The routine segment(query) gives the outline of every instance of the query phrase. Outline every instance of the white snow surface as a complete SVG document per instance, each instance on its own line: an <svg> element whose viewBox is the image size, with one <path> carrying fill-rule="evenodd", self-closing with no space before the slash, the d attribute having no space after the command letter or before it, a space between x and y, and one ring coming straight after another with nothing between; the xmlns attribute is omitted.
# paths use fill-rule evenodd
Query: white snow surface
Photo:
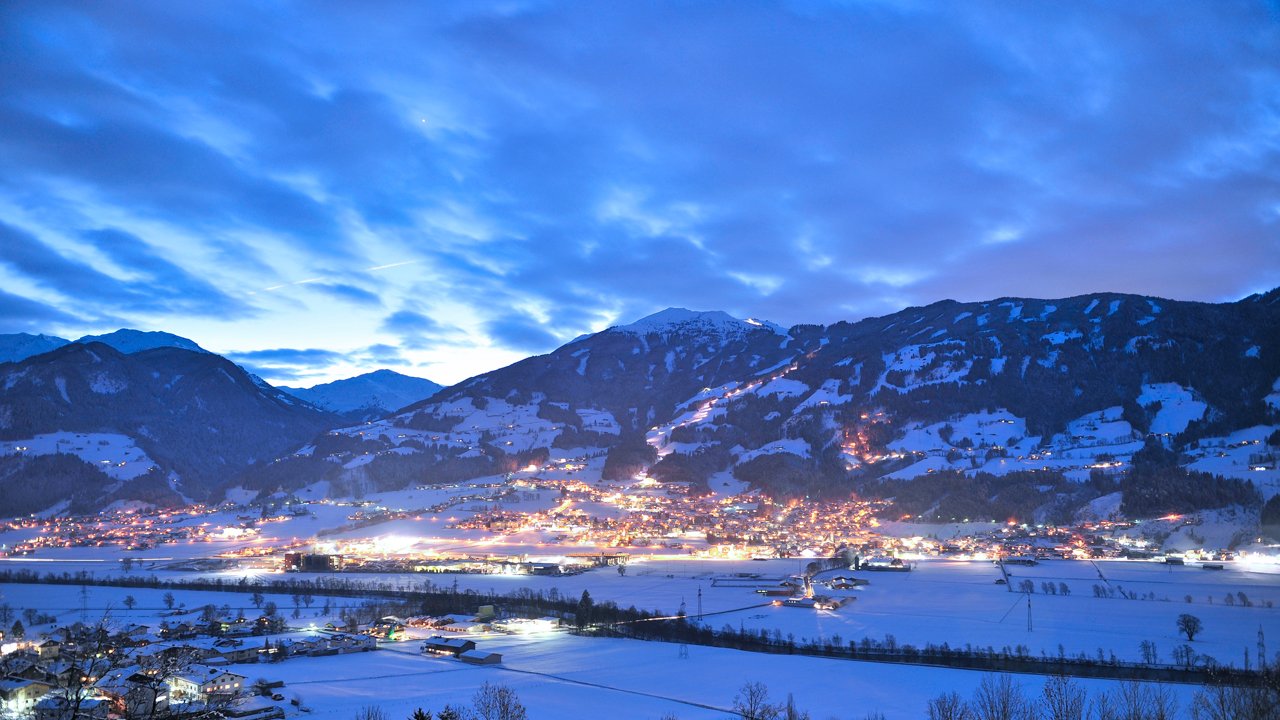
<svg viewBox="0 0 1280 720"><path fill-rule="evenodd" d="M640 335L655 333L664 335L681 331L709 331L718 333L723 336L735 336L759 329L766 329L780 335L786 335L786 330L773 323L754 319L739 320L722 311L696 311L673 307L660 311L629 324L617 326L610 329Z"/></svg>
<svg viewBox="0 0 1280 720"><path fill-rule="evenodd" d="M1280 429L1280 425L1258 425L1237 431L1223 437L1213 437L1200 439L1185 453L1194 460L1186 467L1192 470L1252 481L1266 500L1280 493L1280 470L1275 459L1278 452L1276 448L1269 448L1265 442L1270 435Z"/></svg>
<svg viewBox="0 0 1280 720"><path fill-rule="evenodd" d="M1046 341L1053 345L1062 345L1067 341L1073 339L1079 339L1083 337L1082 333L1078 330L1074 330L1067 331L1057 331L1050 333L1041 336L1041 339Z"/></svg>
<svg viewBox="0 0 1280 720"><path fill-rule="evenodd" d="M810 392L810 387L802 382L785 378L778 378L767 383L753 392L762 396L775 395L781 397L790 397L797 396Z"/></svg>
<svg viewBox="0 0 1280 720"><path fill-rule="evenodd" d="M1208 407L1204 402L1194 399L1192 391L1176 383L1143 384L1141 393L1136 400L1140 405L1146 407L1158 402L1161 406L1152 422L1150 429L1151 433L1176 435L1184 431L1190 422L1202 419Z"/></svg>
<svg viewBox="0 0 1280 720"><path fill-rule="evenodd" d="M144 451L137 447L133 439L127 435L108 433L81 433L61 431L52 433L41 434L27 439L0 442L0 455L39 455L62 454L73 455L90 464L112 479L123 481L135 479L145 474L156 465Z"/></svg>
<svg viewBox="0 0 1280 720"><path fill-rule="evenodd" d="M789 438L772 442L753 450L742 453L738 458L738 463L743 463L761 456L777 454L790 454L805 458L810 457L810 449L808 444L805 440L797 438Z"/></svg>
<svg viewBox="0 0 1280 720"><path fill-rule="evenodd" d="M832 406L848 404L853 400L852 394L839 394L840 379L829 379L824 381L822 385L797 406L796 412L814 407Z"/></svg>
<svg viewBox="0 0 1280 720"><path fill-rule="evenodd" d="M105 344L124 354L130 354L162 347L173 347L196 352L206 353L207 351L191 340L165 332L146 332L127 328L101 335L85 335L74 342L84 344L96 341Z"/></svg>

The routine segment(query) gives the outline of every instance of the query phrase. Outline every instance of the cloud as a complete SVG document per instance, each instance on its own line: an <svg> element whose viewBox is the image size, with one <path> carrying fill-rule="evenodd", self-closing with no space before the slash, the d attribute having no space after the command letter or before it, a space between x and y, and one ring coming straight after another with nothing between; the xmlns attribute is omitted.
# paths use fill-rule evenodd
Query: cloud
<svg viewBox="0 0 1280 720"><path fill-rule="evenodd" d="M107 228L87 232L82 236L106 254L125 272L139 275L144 279L131 285L141 294L166 301L170 308L193 314L243 317L254 313L254 309L242 301L227 294L210 283L162 256L154 247L135 235L119 229Z"/></svg>
<svg viewBox="0 0 1280 720"><path fill-rule="evenodd" d="M40 302L8 293L0 289L0 333L32 332L37 334L47 333L52 326L65 325L76 325L84 321L82 319Z"/></svg>
<svg viewBox="0 0 1280 720"><path fill-rule="evenodd" d="M358 304L376 307L380 307L383 303L381 298L375 293L349 284L337 283L313 282L306 285L307 289L317 291L339 299Z"/></svg>
<svg viewBox="0 0 1280 720"><path fill-rule="evenodd" d="M802 6L670 3L512 6L386 4L378 14L335 5L321 14L287 4L35 4L5 5L0 40L13 60L0 88L0 207L25 212L0 230L4 264L42 288L32 301L70 314L73 299L97 313L169 315L175 324L190 313L240 315L337 298L367 321L332 342L362 348L390 334L405 351L463 345L541 352L578 334L671 305L715 309L788 323L854 319L949 297L972 300L1003 295L1070 295L1105 289L1205 300L1237 298L1280 277L1275 247L1280 114L1280 18L1264 4L1140 2L1049 5L845 3ZM305 291L244 303L205 272L209 256L264 286L306 277ZM67 237L91 245L115 267L102 268L68 250ZM182 228L180 239L138 227ZM269 333L251 344L271 348Z"/></svg>
<svg viewBox="0 0 1280 720"><path fill-rule="evenodd" d="M272 348L269 349L224 353L225 357L244 367L254 374L267 378L273 382L302 380L319 375L329 368L346 360L346 355L332 350L317 348Z"/></svg>
<svg viewBox="0 0 1280 720"><path fill-rule="evenodd" d="M551 332L542 324L526 315L511 312L484 324L486 332L504 346L532 353L544 353L555 349L560 343L561 339Z"/></svg>

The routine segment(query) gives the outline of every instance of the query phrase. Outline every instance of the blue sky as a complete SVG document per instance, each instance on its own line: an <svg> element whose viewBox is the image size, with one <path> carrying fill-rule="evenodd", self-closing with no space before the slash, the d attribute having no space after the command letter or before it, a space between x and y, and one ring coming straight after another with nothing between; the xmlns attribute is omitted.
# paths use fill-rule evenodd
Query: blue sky
<svg viewBox="0 0 1280 720"><path fill-rule="evenodd" d="M1280 284L1280 7L1267 2L753 2L645 3L145 2L72 3L10 0L0 13L0 332L97 333L123 326L174 332L245 363L275 382L307 385L383 366L449 383L668 306L713 309L789 324L857 319L945 298L1056 297L1108 290L1212 301L1235 299Z"/></svg>

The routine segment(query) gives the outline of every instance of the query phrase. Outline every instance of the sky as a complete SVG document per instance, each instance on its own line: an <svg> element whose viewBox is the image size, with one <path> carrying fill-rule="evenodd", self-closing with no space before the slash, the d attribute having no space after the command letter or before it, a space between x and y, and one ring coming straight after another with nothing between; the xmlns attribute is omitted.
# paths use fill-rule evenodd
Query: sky
<svg viewBox="0 0 1280 720"><path fill-rule="evenodd" d="M553 348L577 336L674 306L764 318L786 325L854 320L948 298L1061 297L1109 290L1205 301L1231 301L1280 285L1280 4L1260 1L1168 2L625 2L71 2L10 0L0 4L0 331L77 336L125 327L176 332L281 384L305 386L384 367L448 384Z"/></svg>

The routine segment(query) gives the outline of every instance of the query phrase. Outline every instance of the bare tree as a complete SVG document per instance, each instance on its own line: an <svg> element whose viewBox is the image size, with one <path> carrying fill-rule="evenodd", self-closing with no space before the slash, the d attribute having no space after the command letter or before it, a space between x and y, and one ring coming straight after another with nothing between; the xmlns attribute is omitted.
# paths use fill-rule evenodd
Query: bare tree
<svg viewBox="0 0 1280 720"><path fill-rule="evenodd" d="M124 698L127 717L131 718L152 720L169 714L169 702L170 680L185 669L185 663L176 658L162 659L158 657L144 664L126 680L132 687L127 690Z"/></svg>
<svg viewBox="0 0 1280 720"><path fill-rule="evenodd" d="M1194 637L1202 631L1203 627L1202 623L1198 617L1185 613L1179 615L1176 621L1176 624L1179 631L1187 636L1188 641L1194 641Z"/></svg>
<svg viewBox="0 0 1280 720"><path fill-rule="evenodd" d="M774 720L782 714L782 708L769 702L767 686L759 682L749 682L743 685L734 699L732 707L734 712L744 720Z"/></svg>
<svg viewBox="0 0 1280 720"><path fill-rule="evenodd" d="M1050 677L1042 690L1041 708L1045 720L1081 720L1085 717L1086 701L1086 692L1069 678L1063 675Z"/></svg>
<svg viewBox="0 0 1280 720"><path fill-rule="evenodd" d="M1190 707L1192 720L1280 720L1280 672L1272 670L1261 674L1259 685L1243 687L1216 683L1208 684L1195 694Z"/></svg>
<svg viewBox="0 0 1280 720"><path fill-rule="evenodd" d="M786 720L810 720L811 716L807 711L799 710L796 706L792 694L788 692L787 700L783 710L782 717Z"/></svg>
<svg viewBox="0 0 1280 720"><path fill-rule="evenodd" d="M927 707L928 720L973 720L973 714L970 708L956 692L942 694L930 700Z"/></svg>
<svg viewBox="0 0 1280 720"><path fill-rule="evenodd" d="M1190 670L1194 666L1197 656L1195 650L1190 646L1185 644L1175 648L1172 652L1172 656L1175 662Z"/></svg>
<svg viewBox="0 0 1280 720"><path fill-rule="evenodd" d="M1035 720L1035 710L1019 686L1007 675L984 677L975 694L972 705L975 720Z"/></svg>
<svg viewBox="0 0 1280 720"><path fill-rule="evenodd" d="M1099 720L1170 720L1177 716L1177 705L1168 689L1162 686L1154 687L1135 681L1127 681L1120 684L1112 690L1103 694L1096 703L1096 715Z"/></svg>
<svg viewBox="0 0 1280 720"><path fill-rule="evenodd" d="M477 717L481 720L526 720L527 712L514 690L507 686L485 682L477 691L473 697L473 706Z"/></svg>
<svg viewBox="0 0 1280 720"><path fill-rule="evenodd" d="M355 714L355 720L388 720L385 713L379 706L364 706Z"/></svg>
<svg viewBox="0 0 1280 720"><path fill-rule="evenodd" d="M175 604L175 598L172 592L166 592L162 598L165 605L167 609L172 610Z"/></svg>

